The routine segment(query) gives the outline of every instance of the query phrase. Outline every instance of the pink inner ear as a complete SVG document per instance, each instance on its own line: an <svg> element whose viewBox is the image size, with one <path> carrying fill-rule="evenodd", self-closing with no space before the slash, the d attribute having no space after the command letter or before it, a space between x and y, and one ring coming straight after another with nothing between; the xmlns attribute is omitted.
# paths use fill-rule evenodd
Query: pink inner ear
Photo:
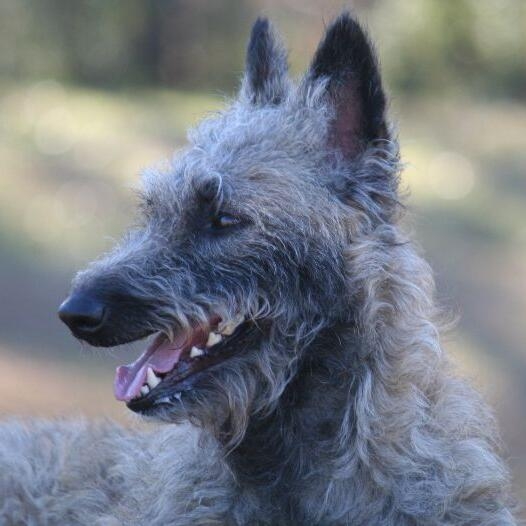
<svg viewBox="0 0 526 526"><path fill-rule="evenodd" d="M329 141L330 146L341 151L346 158L353 158L362 152L364 147L363 138L364 127L362 102L359 97L359 87L357 82L351 80L339 85L331 96L334 104L335 114L332 123L330 124Z"/></svg>

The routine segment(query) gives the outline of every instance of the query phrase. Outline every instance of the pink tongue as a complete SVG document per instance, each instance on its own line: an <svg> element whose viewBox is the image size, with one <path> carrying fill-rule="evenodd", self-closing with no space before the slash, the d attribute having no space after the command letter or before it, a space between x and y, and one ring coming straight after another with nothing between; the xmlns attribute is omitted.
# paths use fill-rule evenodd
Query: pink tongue
<svg viewBox="0 0 526 526"><path fill-rule="evenodd" d="M155 373L166 373L172 370L179 360L188 343L186 337L182 336L171 342L166 340L164 336L159 335L136 361L130 364L117 367L114 383L114 394L117 400L126 402L140 395L140 391L146 380L148 367L152 368Z"/></svg>

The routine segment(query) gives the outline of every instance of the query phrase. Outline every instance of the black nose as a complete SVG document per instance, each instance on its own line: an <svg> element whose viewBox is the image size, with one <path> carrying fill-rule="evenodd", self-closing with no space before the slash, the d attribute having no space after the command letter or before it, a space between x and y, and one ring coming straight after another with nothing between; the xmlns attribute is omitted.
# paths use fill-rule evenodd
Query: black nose
<svg viewBox="0 0 526 526"><path fill-rule="evenodd" d="M71 330L75 336L81 337L85 335L93 334L100 330L104 324L106 311L105 305L99 300L90 296L78 293L70 296L59 306L58 314L60 318Z"/></svg>

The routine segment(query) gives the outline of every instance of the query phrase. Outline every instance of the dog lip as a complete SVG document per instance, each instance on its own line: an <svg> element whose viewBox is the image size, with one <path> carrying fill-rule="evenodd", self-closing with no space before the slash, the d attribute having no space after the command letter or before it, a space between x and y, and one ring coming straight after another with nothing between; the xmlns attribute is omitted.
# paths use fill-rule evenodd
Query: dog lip
<svg viewBox="0 0 526 526"><path fill-rule="evenodd" d="M105 348L109 348L136 342L147 338L156 332L155 330L145 330L140 333L129 336L120 336L116 337L111 334L104 334L102 335L94 334L73 335L78 339L87 343L92 347Z"/></svg>

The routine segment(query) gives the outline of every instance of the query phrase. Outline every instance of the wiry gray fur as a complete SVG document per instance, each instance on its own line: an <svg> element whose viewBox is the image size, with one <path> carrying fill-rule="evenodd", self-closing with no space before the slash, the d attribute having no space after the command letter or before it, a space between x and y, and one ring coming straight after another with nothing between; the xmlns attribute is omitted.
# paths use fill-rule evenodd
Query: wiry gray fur
<svg viewBox="0 0 526 526"><path fill-rule="evenodd" d="M112 332L91 343L110 346L158 330L170 335L199 323L206 326L211 310L225 317L241 310L257 328L239 343L241 352L199 377L194 386L177 397L168 382L164 393L171 401L160 404L154 415L170 424L144 430L128 430L114 424L7 422L0 428L0 523L7 525L352 525L516 525L508 506L508 475L496 452L498 446L491 415L478 396L452 374L440 345L432 272L398 226L401 210L397 195L399 165L397 143L387 132L379 78L371 80L367 69L375 66L374 55L358 25L346 14L331 27L312 68L297 86L287 80L285 54L272 38L268 23L260 21L254 31L241 96L227 110L204 121L190 136L190 145L165 172L154 170L144 176L144 220L117 248L77 276L73 290L97 290L112 305L124 294L134 302L123 304L111 322ZM225 207L243 221L232 233L209 234L201 194L217 208ZM342 102L357 105L345 118L356 121L339 123ZM366 64L340 43L350 39L354 53L371 53ZM367 126L374 139L361 134L366 118ZM331 68L338 68L338 80L331 79ZM351 134L340 141L338 133ZM187 420L195 425L173 424Z"/></svg>

